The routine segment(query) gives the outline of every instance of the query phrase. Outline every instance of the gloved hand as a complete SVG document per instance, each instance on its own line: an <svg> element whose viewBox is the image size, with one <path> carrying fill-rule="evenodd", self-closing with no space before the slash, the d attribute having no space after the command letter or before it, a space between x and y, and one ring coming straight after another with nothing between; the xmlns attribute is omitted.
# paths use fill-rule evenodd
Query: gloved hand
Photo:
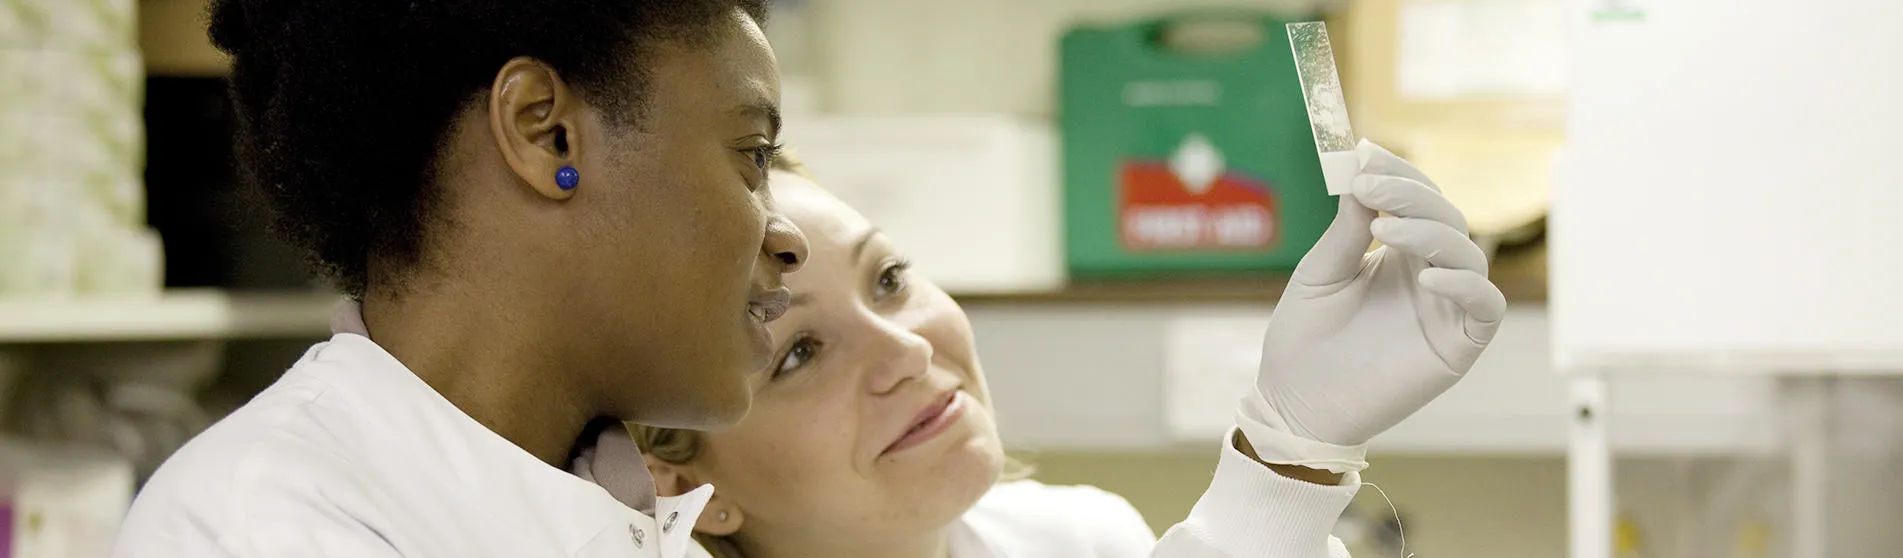
<svg viewBox="0 0 1903 558"><path fill-rule="evenodd" d="M1238 424L1263 461L1343 472L1365 468L1365 442L1408 417L1457 382L1468 371L1495 334L1506 309L1505 297L1487 278L1486 255L1469 238L1465 217L1418 168L1364 139L1356 150L1362 167L1349 196L1341 196L1338 215L1314 247L1303 257L1275 308L1265 339L1256 392L1242 401ZM1368 252L1372 240L1380 240L1384 246ZM1393 216L1377 218L1377 210Z"/></svg>

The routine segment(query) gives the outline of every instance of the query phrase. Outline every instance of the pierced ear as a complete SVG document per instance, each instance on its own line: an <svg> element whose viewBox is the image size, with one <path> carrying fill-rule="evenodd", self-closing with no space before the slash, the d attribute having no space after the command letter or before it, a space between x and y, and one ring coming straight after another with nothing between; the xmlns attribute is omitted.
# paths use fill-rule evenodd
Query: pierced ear
<svg viewBox="0 0 1903 558"><path fill-rule="evenodd" d="M575 190L561 188L557 181L557 172L567 166L577 166L579 147L574 126L579 120L579 101L556 72L544 63L528 57L518 57L508 61L498 72L489 94L488 121L497 146L507 164L517 176L540 195L557 200L568 199Z"/></svg>
<svg viewBox="0 0 1903 558"><path fill-rule="evenodd" d="M714 536L730 536L739 530L744 521L744 513L733 499L725 496L717 487L713 495L702 511L695 524L694 530L699 533ZM650 455L642 455L655 483L658 496L668 497L681 495L707 483L699 479L692 466L667 462Z"/></svg>

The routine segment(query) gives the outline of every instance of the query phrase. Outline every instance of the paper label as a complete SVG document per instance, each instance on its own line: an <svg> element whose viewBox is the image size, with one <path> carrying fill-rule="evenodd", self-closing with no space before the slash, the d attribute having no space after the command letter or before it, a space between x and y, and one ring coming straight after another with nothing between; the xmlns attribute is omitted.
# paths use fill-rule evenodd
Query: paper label
<svg viewBox="0 0 1903 558"><path fill-rule="evenodd" d="M1164 381L1165 421L1173 437L1179 440L1207 440L1222 433L1236 423L1236 402L1252 390L1259 368L1263 338L1269 322L1267 311L1257 315L1203 315L1174 317L1165 325L1165 377Z"/></svg>
<svg viewBox="0 0 1903 558"><path fill-rule="evenodd" d="M1202 192L1196 194L1165 164L1155 161L1129 160L1119 170L1118 229L1122 248L1132 251L1191 251L1266 250L1274 246L1278 236L1277 206L1273 193L1265 184L1250 177L1226 171L1213 178Z"/></svg>

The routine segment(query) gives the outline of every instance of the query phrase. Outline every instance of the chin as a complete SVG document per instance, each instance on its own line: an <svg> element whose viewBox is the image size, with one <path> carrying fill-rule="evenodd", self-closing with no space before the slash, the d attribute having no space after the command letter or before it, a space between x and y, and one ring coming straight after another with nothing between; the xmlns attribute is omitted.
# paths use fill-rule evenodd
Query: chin
<svg viewBox="0 0 1903 558"><path fill-rule="evenodd" d="M719 430L734 426L743 420L751 409L753 392L744 378L736 377L731 379L702 376L678 378L673 382L675 393L686 392L681 396L661 399L649 408L641 409L646 418L634 421L644 425L665 428L706 431Z"/></svg>
<svg viewBox="0 0 1903 558"><path fill-rule="evenodd" d="M695 397L700 406L697 426L686 428L694 430L722 430L739 424L751 410L754 392L753 380L754 372L765 366L755 361L764 362L768 357L751 358L752 349L714 354L703 366L680 369L687 374L677 386L693 389L691 397ZM750 337L737 337L726 345L733 347L750 347Z"/></svg>
<svg viewBox="0 0 1903 558"><path fill-rule="evenodd" d="M1005 461L1001 443L987 413L975 413L965 418L969 433L931 460L916 463L906 469L903 482L910 487L908 500L922 516L920 520L934 528L948 524L967 512L999 481Z"/></svg>
<svg viewBox="0 0 1903 558"><path fill-rule="evenodd" d="M973 444L970 448L970 453L973 464L971 475L972 488L966 508L970 507L1000 481L1006 460L1001 444L994 432L987 436L973 440Z"/></svg>
<svg viewBox="0 0 1903 558"><path fill-rule="evenodd" d="M1002 457L991 458L982 452L971 452L954 461L948 460L926 474L909 475L900 481L902 488L890 491L891 498L887 502L890 512L885 515L895 521L884 526L898 532L935 531L953 523L975 506L997 483L1002 464Z"/></svg>
<svg viewBox="0 0 1903 558"><path fill-rule="evenodd" d="M736 380L719 392L725 397L717 397L707 405L705 426L699 430L719 430L734 426L741 422L751 410L752 400L752 391L746 382Z"/></svg>

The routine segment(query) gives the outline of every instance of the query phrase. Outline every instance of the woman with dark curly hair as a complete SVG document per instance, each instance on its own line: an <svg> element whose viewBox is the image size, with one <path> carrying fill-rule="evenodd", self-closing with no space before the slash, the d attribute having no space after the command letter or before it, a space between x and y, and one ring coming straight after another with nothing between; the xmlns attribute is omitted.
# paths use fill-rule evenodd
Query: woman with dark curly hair
<svg viewBox="0 0 1903 558"><path fill-rule="evenodd" d="M232 58L231 90L239 114L242 169L274 205L279 230L351 299L334 320L335 337L310 349L276 384L177 452L146 485L125 521L115 556L414 556L637 556L676 552L688 534L624 506L596 485L561 470L588 426L606 419L706 430L738 422L750 405L749 375L771 357L767 324L784 312L789 296L780 279L805 259L806 241L772 206L766 183L779 129L777 67L761 31L762 0L217 0L211 8L211 36ZM663 500L661 508L699 506L689 498Z"/></svg>

